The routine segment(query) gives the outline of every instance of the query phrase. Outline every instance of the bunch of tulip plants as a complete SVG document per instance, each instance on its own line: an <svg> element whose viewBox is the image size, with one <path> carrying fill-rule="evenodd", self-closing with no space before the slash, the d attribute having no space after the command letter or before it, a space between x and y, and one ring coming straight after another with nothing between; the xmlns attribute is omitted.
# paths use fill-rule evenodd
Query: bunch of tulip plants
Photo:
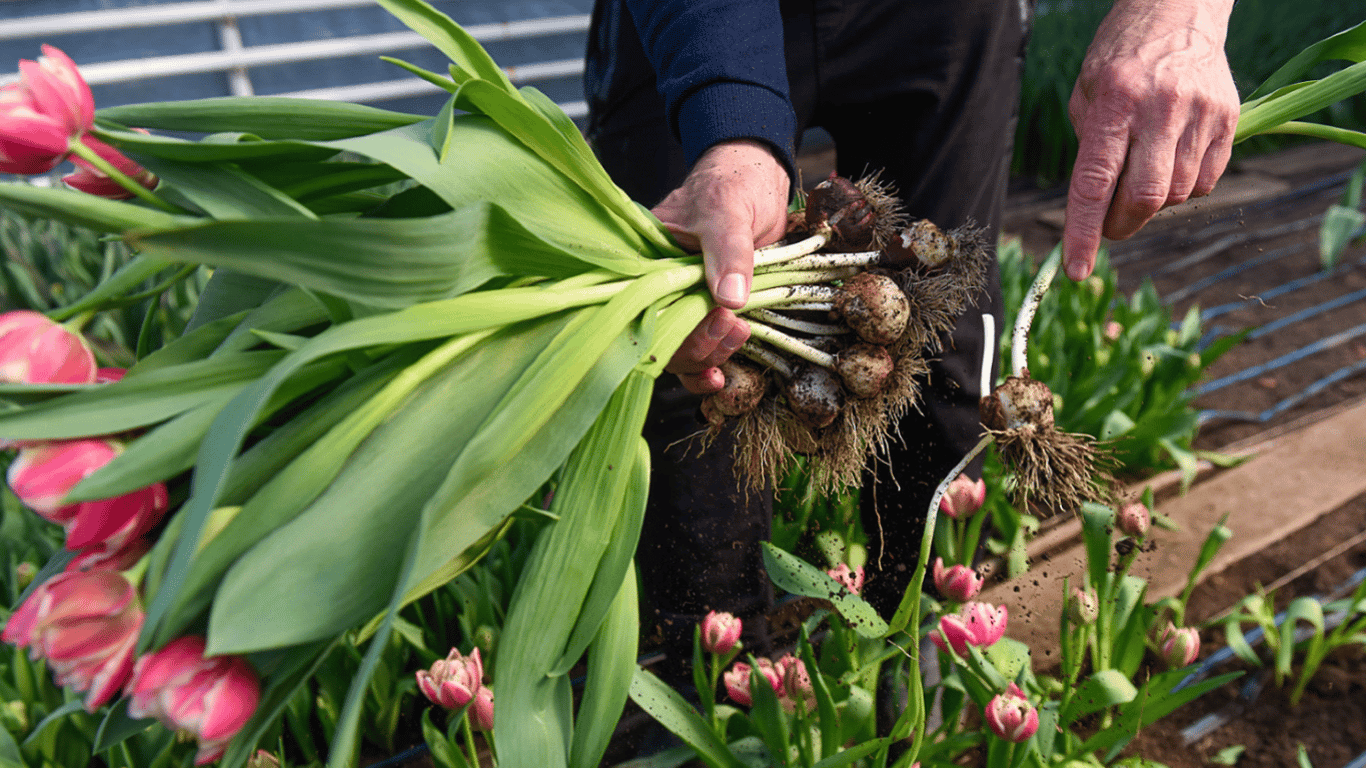
<svg viewBox="0 0 1366 768"><path fill-rule="evenodd" d="M4 638L44 661L86 710L102 712L96 751L112 750L154 718L196 742L196 762L243 766L337 649L365 647L333 723L328 765L353 761L370 687L401 624L399 610L472 567L520 517L545 520L509 598L498 653L498 699L490 739L501 765L596 766L629 694L648 699L657 691L635 665L638 624L632 563L650 471L641 433L654 377L710 308L700 257L683 254L663 226L610 181L570 119L536 89L519 89L464 30L420 0L379 2L452 59L446 74L395 62L452 94L436 116L402 114L353 104L261 97L154 103L97 110L75 63L50 46L3 90L0 172L44 174L70 158L78 167L64 188L0 185L0 205L24 216L55 219L120 238L137 253L78 300L48 317L20 311L0 320L0 439L18 452L8 480L32 510L65 529L64 549L39 571L6 623ZM192 277L202 264L215 270L184 333L157 348L142 344L127 371L103 371L81 332L90 318ZM825 593L861 643L876 644L918 627L928 536L911 590L888 622L824 574L772 566L791 586ZM1366 86L1361 63L1318 81L1285 86L1248 105L1239 136L1273 129ZM976 694L1007 695L992 716L1019 736L1022 699L968 647ZM755 293L830 280L829 265L775 260L754 278ZM1324 57L1361 57L1364 25L1307 52L1275 76L1289 84ZM928 749L918 677L911 675L911 703L891 736L913 736L907 760ZM468 716L482 689L462 654L443 669L462 669ZM576 700L568 675L587 653L587 686ZM1024 664L1010 666L1019 692L1035 696ZM773 754L786 754L774 724L762 736ZM791 743L815 756L815 742L802 732ZM821 736L823 755L839 737Z"/></svg>

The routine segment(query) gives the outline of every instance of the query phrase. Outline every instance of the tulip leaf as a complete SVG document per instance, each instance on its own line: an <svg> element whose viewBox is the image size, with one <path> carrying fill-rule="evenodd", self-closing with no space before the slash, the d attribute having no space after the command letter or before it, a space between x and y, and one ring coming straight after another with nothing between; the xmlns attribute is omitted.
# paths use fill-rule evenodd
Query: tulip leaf
<svg viewBox="0 0 1366 768"><path fill-rule="evenodd" d="M244 273L318 290L381 308L397 308L459 295L502 275L536 275L554 278L570 277L594 266L531 234L500 206L478 201L455 211L419 219L261 219L215 222L133 238L134 246L146 253L179 261L224 266Z"/></svg>
<svg viewBox="0 0 1366 768"><path fill-rule="evenodd" d="M22 411L0 413L0 434L9 439L35 440L44 439L66 439L119 433L161 422L178 414L237 391L247 382L267 371L284 354L276 351L240 353L158 369L136 377L75 393L63 398L45 401Z"/></svg>
<svg viewBox="0 0 1366 768"><path fill-rule="evenodd" d="M1078 718L1109 707L1133 701L1138 695L1138 690L1124 674L1118 670L1106 669L1095 673L1080 685L1066 708L1060 714L1060 720L1064 723L1071 724Z"/></svg>
<svg viewBox="0 0 1366 768"><path fill-rule="evenodd" d="M337 640L282 650L277 660L261 682L261 696L254 713L230 743L220 763L221 768L242 768L257 750L257 745L268 730L277 726L281 714L295 693L316 674L320 666L337 645Z"/></svg>
<svg viewBox="0 0 1366 768"><path fill-rule="evenodd" d="M1294 82L1305 75L1320 62L1337 59L1359 62L1366 58L1366 21L1337 33L1306 48L1275 71L1247 97L1247 101L1254 101Z"/></svg>
<svg viewBox="0 0 1366 768"><path fill-rule="evenodd" d="M1088 754L1103 750L1108 750L1100 759L1109 763L1139 731L1188 702L1240 676L1242 671L1218 676L1175 690L1175 686L1187 676L1187 669L1174 669L1151 677L1140 689L1133 699L1120 705L1118 715L1111 726L1095 734L1074 750L1072 754Z"/></svg>
<svg viewBox="0 0 1366 768"><path fill-rule="evenodd" d="M565 252L622 275L636 275L653 267L640 254L683 255L676 247L665 251L651 246L633 229L603 206L594 197L514 139L502 132L488 117L462 114L451 121L448 140L461 151L442 161L430 143L434 120L381 133L328 143L331 147L360 154L401 170L457 210L479 201L495 201L531 233Z"/></svg>
<svg viewBox="0 0 1366 768"><path fill-rule="evenodd" d="M156 722L155 718L132 718L128 713L129 698L123 698L112 704L104 718L100 721L91 750L93 754L101 753L143 731Z"/></svg>
<svg viewBox="0 0 1366 768"><path fill-rule="evenodd" d="M264 139L331 140L376 132L421 121L425 116L400 113L359 104L327 100L269 96L222 97L125 105L101 108L95 112L98 120L150 129L205 133L237 132L256 135Z"/></svg>
<svg viewBox="0 0 1366 768"><path fill-rule="evenodd" d="M57 220L103 233L122 233L130 231L153 231L184 226L195 221L192 217L174 215L139 205L109 200L72 189L7 184L0 184L0 206L28 216ZM144 260L128 273L145 279L164 269L167 264L154 260ZM133 287L122 282L118 284L125 289ZM154 266L159 267L154 271L148 272Z"/></svg>
<svg viewBox="0 0 1366 768"><path fill-rule="evenodd" d="M1287 122L1292 121L1366 90L1366 60L1347 67L1318 80L1284 87L1259 100L1256 104L1245 108L1240 116L1234 139L1235 143L1260 133L1267 132Z"/></svg>
<svg viewBox="0 0 1366 768"><path fill-rule="evenodd" d="M26 748L35 743L37 739L41 737L48 728L57 724L69 715L84 709L82 699L74 698L53 709L50 713L35 725L24 741L21 746Z"/></svg>
<svg viewBox="0 0 1366 768"><path fill-rule="evenodd" d="M831 602L857 634L866 638L881 638L888 632L888 625L868 603L826 574L797 557L765 542L762 550L766 570L775 585L790 593L827 600Z"/></svg>
<svg viewBox="0 0 1366 768"><path fill-rule="evenodd" d="M630 698L657 721L693 749L701 760L712 768L745 768L725 743L720 740L710 727L684 698L656 676L642 668L637 668L631 684Z"/></svg>
<svg viewBox="0 0 1366 768"><path fill-rule="evenodd" d="M254 176L231 164L195 164L172 162L151 156L142 156L134 153L134 157L160 178L163 186L158 187L159 194L166 186L216 220L259 219L278 217L301 217L307 219L318 218L308 208Z"/></svg>
<svg viewBox="0 0 1366 768"><path fill-rule="evenodd" d="M621 718L637 665L639 626L639 604L637 590L637 579L632 561L628 558L626 564L627 570L592 643L589 647L583 695L579 705L570 751L569 768L593 768L600 764L616 727Z"/></svg>
<svg viewBox="0 0 1366 768"><path fill-rule="evenodd" d="M20 747L7 729L0 728L0 768L26 768L26 764L20 751Z"/></svg>
<svg viewBox="0 0 1366 768"><path fill-rule="evenodd" d="M207 136L198 141L119 130L98 130L97 134L100 138L131 155L156 157L187 163L207 163L261 160L266 158L299 160L306 159L320 160L337 154L324 144L314 143L296 139L288 140L266 140L248 133L218 133Z"/></svg>

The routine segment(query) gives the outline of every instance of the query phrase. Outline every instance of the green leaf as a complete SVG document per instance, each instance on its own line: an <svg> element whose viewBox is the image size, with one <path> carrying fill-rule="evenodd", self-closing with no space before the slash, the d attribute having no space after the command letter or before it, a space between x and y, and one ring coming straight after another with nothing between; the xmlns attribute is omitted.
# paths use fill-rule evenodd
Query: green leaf
<svg viewBox="0 0 1366 768"><path fill-rule="evenodd" d="M131 231L154 231L184 226L195 221L192 217L176 216L140 205L109 200L72 189L0 183L0 206L28 216L55 220L105 233L123 233ZM137 274L145 274L149 277L156 272L146 274L146 269L157 264L144 261L135 269Z"/></svg>
<svg viewBox="0 0 1366 768"><path fill-rule="evenodd" d="M570 752L569 768L593 768L600 763L622 714L635 673L639 630L638 596L634 568L628 558L628 569L589 650L583 695L579 705Z"/></svg>
<svg viewBox="0 0 1366 768"><path fill-rule="evenodd" d="M1285 123L1299 118L1366 90L1366 62L1359 62L1313 82L1286 86L1265 97L1250 107L1245 107L1240 117L1234 139L1236 143Z"/></svg>
<svg viewBox="0 0 1366 768"><path fill-rule="evenodd" d="M1257 100L1301 78L1320 62L1337 59L1359 62L1366 58L1366 21L1307 47L1280 67L1246 98L1250 101Z"/></svg>
<svg viewBox="0 0 1366 768"><path fill-rule="evenodd" d="M841 768L854 763L876 752L889 744L891 740L887 738L877 738L859 743L815 763L811 768Z"/></svg>
<svg viewBox="0 0 1366 768"><path fill-rule="evenodd" d="M35 725L21 746L26 748L35 743L44 733L50 727L58 723L68 716L83 710L83 702L79 699L71 699L53 710L45 717Z"/></svg>
<svg viewBox="0 0 1366 768"><path fill-rule="evenodd" d="M1003 637L985 649L982 654L1000 674L1005 680L1015 680L1021 672L1030 667L1031 653L1028 645L1012 638Z"/></svg>
<svg viewBox="0 0 1366 768"><path fill-rule="evenodd" d="M720 740L696 711L673 689L654 675L642 668L637 668L631 684L630 696L633 701L662 725L690 746L710 768L745 768L725 743Z"/></svg>
<svg viewBox="0 0 1366 768"><path fill-rule="evenodd" d="M157 721L152 718L134 719L127 714L129 698L122 698L113 704L99 724L95 740L91 748L92 753L103 752L133 736L144 731Z"/></svg>
<svg viewBox="0 0 1366 768"><path fill-rule="evenodd" d="M1175 669L1153 676L1142 688L1134 699L1120 706L1120 711L1112 726L1095 734L1074 750L1072 754L1083 754L1106 750L1103 761L1112 760L1140 729L1160 719L1191 700L1240 676L1241 671L1214 677L1188 686L1178 691L1171 690L1190 673L1185 669Z"/></svg>
<svg viewBox="0 0 1366 768"><path fill-rule="evenodd" d="M595 265L533 235L497 204L476 202L448 213L420 219L261 219L215 222L134 238L134 246L148 254L184 262L224 266L244 273L318 290L381 308L396 308L456 296L503 275L565 278L591 270Z"/></svg>
<svg viewBox="0 0 1366 768"><path fill-rule="evenodd" d="M272 158L278 160L319 160L333 156L336 152L323 143L313 143L297 139L269 140L248 133L215 133L196 141L173 137L118 130L100 130L96 134L108 143L132 155L143 157L155 157L190 163L236 162Z"/></svg>
<svg viewBox="0 0 1366 768"><path fill-rule="evenodd" d="M1138 690L1126 676L1117 670L1110 669L1097 672L1083 682L1078 688L1066 709L1061 712L1060 718L1063 723L1069 724L1084 716L1103 709L1132 701L1138 696Z"/></svg>
<svg viewBox="0 0 1366 768"><path fill-rule="evenodd" d="M1341 205L1333 205L1325 212L1319 234L1319 248L1320 264L1323 270L1331 270L1336 266L1341 255L1353 237L1366 223L1366 214L1359 210Z"/></svg>
<svg viewBox="0 0 1366 768"><path fill-rule="evenodd" d="M421 121L425 116L398 113L359 104L327 100L268 96L234 97L146 103L100 108L96 114L98 120L151 129L208 133L235 132L251 134L267 139L331 140L381 131Z"/></svg>
<svg viewBox="0 0 1366 768"><path fill-rule="evenodd" d="M447 16L421 0L378 0L379 4L410 28L424 37L455 63L475 75L506 91L515 92L508 77L473 37Z"/></svg>
<svg viewBox="0 0 1366 768"><path fill-rule="evenodd" d="M763 552L766 571L777 586L789 593L829 600L859 636L871 639L883 637L888 632L888 625L868 603L823 572L806 562L765 542Z"/></svg>
<svg viewBox="0 0 1366 768"><path fill-rule="evenodd" d="M0 768L27 768L19 747L14 738L6 729L0 727Z"/></svg>
<svg viewBox="0 0 1366 768"><path fill-rule="evenodd" d="M231 164L195 164L167 161L155 157L138 155L136 159L157 175L162 182L213 218L219 220L260 219L274 217L300 217L306 219L317 219L310 210L278 190L271 187L256 177Z"/></svg>

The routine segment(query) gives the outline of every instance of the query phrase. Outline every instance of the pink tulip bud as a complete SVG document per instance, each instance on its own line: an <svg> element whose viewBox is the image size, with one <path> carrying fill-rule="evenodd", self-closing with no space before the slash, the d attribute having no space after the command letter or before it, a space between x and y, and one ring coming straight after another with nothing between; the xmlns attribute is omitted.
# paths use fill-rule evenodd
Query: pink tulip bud
<svg viewBox="0 0 1366 768"><path fill-rule="evenodd" d="M864 570L861 566L852 568L847 564L841 563L825 573L838 582L854 595L860 594L865 580Z"/></svg>
<svg viewBox="0 0 1366 768"><path fill-rule="evenodd" d="M127 369L116 367L100 367L96 372L95 383L112 383L120 381L127 374Z"/></svg>
<svg viewBox="0 0 1366 768"><path fill-rule="evenodd" d="M25 384L42 383L85 384L94 383L96 379L96 365L92 352L82 337L40 313L26 310L17 310L0 315L0 382Z"/></svg>
<svg viewBox="0 0 1366 768"><path fill-rule="evenodd" d="M986 486L984 480L980 479L974 481L963 475L959 475L950 484L940 502L940 510L951 518L960 519L970 517L976 513L984 503L986 495Z"/></svg>
<svg viewBox="0 0 1366 768"><path fill-rule="evenodd" d="M131 542L143 536L159 523L168 508L168 496L165 484L157 483L115 498L64 504L65 497L83 479L112 461L123 450L120 445L106 440L84 439L49 443L22 449L9 467L8 484L22 502L47 520L64 526L67 534L66 546L70 551L100 545L111 551L121 550Z"/></svg>
<svg viewBox="0 0 1366 768"><path fill-rule="evenodd" d="M749 706L753 703L750 688L751 665L737 661L722 675L724 687L731 699L742 706Z"/></svg>
<svg viewBox="0 0 1366 768"><path fill-rule="evenodd" d="M1038 729L1039 723L1037 711L1014 683L1010 683L1005 693L999 694L991 699L984 712L984 717L993 733L999 738L1016 743L1027 741Z"/></svg>
<svg viewBox="0 0 1366 768"><path fill-rule="evenodd" d="M1161 634L1158 643L1163 661L1170 668L1177 668L1186 666L1191 664L1198 658L1200 649L1200 641L1198 630L1192 627L1177 628L1173 623L1168 622Z"/></svg>
<svg viewBox="0 0 1366 768"><path fill-rule="evenodd" d="M146 538L133 541L121 548L114 549L104 545L99 545L82 550L63 568L66 572L99 570L126 571L133 567L151 549L151 542Z"/></svg>
<svg viewBox="0 0 1366 768"><path fill-rule="evenodd" d="M421 670L416 673L417 684L430 701L447 709L458 709L471 701L482 687L483 669L479 649L475 648L467 657L453 647L445 659L436 661L429 670Z"/></svg>
<svg viewBox="0 0 1366 768"><path fill-rule="evenodd" d="M0 638L19 647L29 647L31 658L46 659L59 684L77 691L88 691L85 707L91 713L111 699L133 671L134 649L144 618L133 584L121 574L113 571L63 572L39 586L10 617Z"/></svg>
<svg viewBox="0 0 1366 768"><path fill-rule="evenodd" d="M203 637L187 636L173 640L161 649L138 659L126 691L131 697L128 708L129 715L135 718L154 717L169 729L188 732L199 741L195 764L204 765L220 758L233 738L246 724L254 713L260 698L259 680L251 667L243 658L235 656L204 656L206 645Z"/></svg>
<svg viewBox="0 0 1366 768"><path fill-rule="evenodd" d="M1112 342L1118 340L1122 334L1124 329L1120 323L1112 320L1107 322L1104 328L1103 335L1105 339Z"/></svg>
<svg viewBox="0 0 1366 768"><path fill-rule="evenodd" d="M20 77L18 82L0 88L0 154L0 172L20 174L45 173L55 167L66 157L70 141L92 128L94 107L90 90L72 60L55 47L43 45L43 55L38 61L23 60L19 62Z"/></svg>
<svg viewBox="0 0 1366 768"><path fill-rule="evenodd" d="M77 167L77 171L62 178L63 182L77 190L108 199L120 200L132 198L134 193L79 156L73 156L72 161ZM147 189L154 189L159 179L152 173L114 148L90 135L84 135L80 140L115 168Z"/></svg>
<svg viewBox="0 0 1366 768"><path fill-rule="evenodd" d="M1084 590L1078 587L1073 587L1071 595L1071 599L1068 604L1068 617L1074 623L1080 625L1088 625L1096 621L1099 615L1099 605L1097 593L1092 589Z"/></svg>
<svg viewBox="0 0 1366 768"><path fill-rule="evenodd" d="M936 558L933 569L933 578L936 588L945 598L954 602L965 602L976 596L982 589L984 579L972 569L960 564L945 568L942 558Z"/></svg>
<svg viewBox="0 0 1366 768"><path fill-rule="evenodd" d="M258 749L251 759L247 761L246 768L279 768L280 762L278 758L273 754L263 749Z"/></svg>
<svg viewBox="0 0 1366 768"><path fill-rule="evenodd" d="M1139 539L1146 538L1151 526L1151 516L1147 507L1140 502L1134 501L1121 506L1117 516L1117 523L1119 528L1124 534Z"/></svg>
<svg viewBox="0 0 1366 768"><path fill-rule="evenodd" d="M27 589L28 585L32 583L38 572L37 566L32 563L26 561L18 563L15 567L15 581L17 589L21 591Z"/></svg>
<svg viewBox="0 0 1366 768"><path fill-rule="evenodd" d="M951 651L959 656L967 657L967 646L971 644L973 637L970 633L963 617L956 614L941 616L937 628L929 632L929 637L942 652L947 654Z"/></svg>
<svg viewBox="0 0 1366 768"><path fill-rule="evenodd" d="M494 700L493 691L486 686L481 686L476 693L469 710L472 725L475 729L486 732L491 731L494 726Z"/></svg>
<svg viewBox="0 0 1366 768"><path fill-rule="evenodd" d="M794 655L789 654L780 658L775 667L782 677L782 686L780 695L785 707L794 707L797 702L801 702L807 712L815 710L815 693L810 674L804 662Z"/></svg>
<svg viewBox="0 0 1366 768"><path fill-rule="evenodd" d="M742 629L742 621L730 613L711 611L703 619L701 623L701 641L702 649L710 653L721 655L729 653L735 646L739 640Z"/></svg>

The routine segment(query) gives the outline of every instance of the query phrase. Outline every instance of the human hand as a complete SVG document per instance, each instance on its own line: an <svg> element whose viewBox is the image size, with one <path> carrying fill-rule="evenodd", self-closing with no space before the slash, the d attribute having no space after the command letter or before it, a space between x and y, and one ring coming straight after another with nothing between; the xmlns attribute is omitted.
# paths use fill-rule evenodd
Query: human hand
<svg viewBox="0 0 1366 768"><path fill-rule="evenodd" d="M666 367L691 392L704 395L721 389L725 381L718 367L748 339L749 327L733 313L748 302L753 270L754 248L778 241L786 232L789 179L786 170L766 145L748 139L718 143L702 154L681 186L671 193L652 210L686 250L702 250L707 285L717 305L685 340Z"/></svg>
<svg viewBox="0 0 1366 768"><path fill-rule="evenodd" d="M1131 236L1161 209L1211 192L1229 160L1240 103L1223 48L1233 0L1118 0L1099 28L1085 58L1069 103L1069 115L1079 138L1079 149L1070 184L1063 238L1065 271L1073 280L1084 280L1092 271L1102 235L1118 240Z"/></svg>

